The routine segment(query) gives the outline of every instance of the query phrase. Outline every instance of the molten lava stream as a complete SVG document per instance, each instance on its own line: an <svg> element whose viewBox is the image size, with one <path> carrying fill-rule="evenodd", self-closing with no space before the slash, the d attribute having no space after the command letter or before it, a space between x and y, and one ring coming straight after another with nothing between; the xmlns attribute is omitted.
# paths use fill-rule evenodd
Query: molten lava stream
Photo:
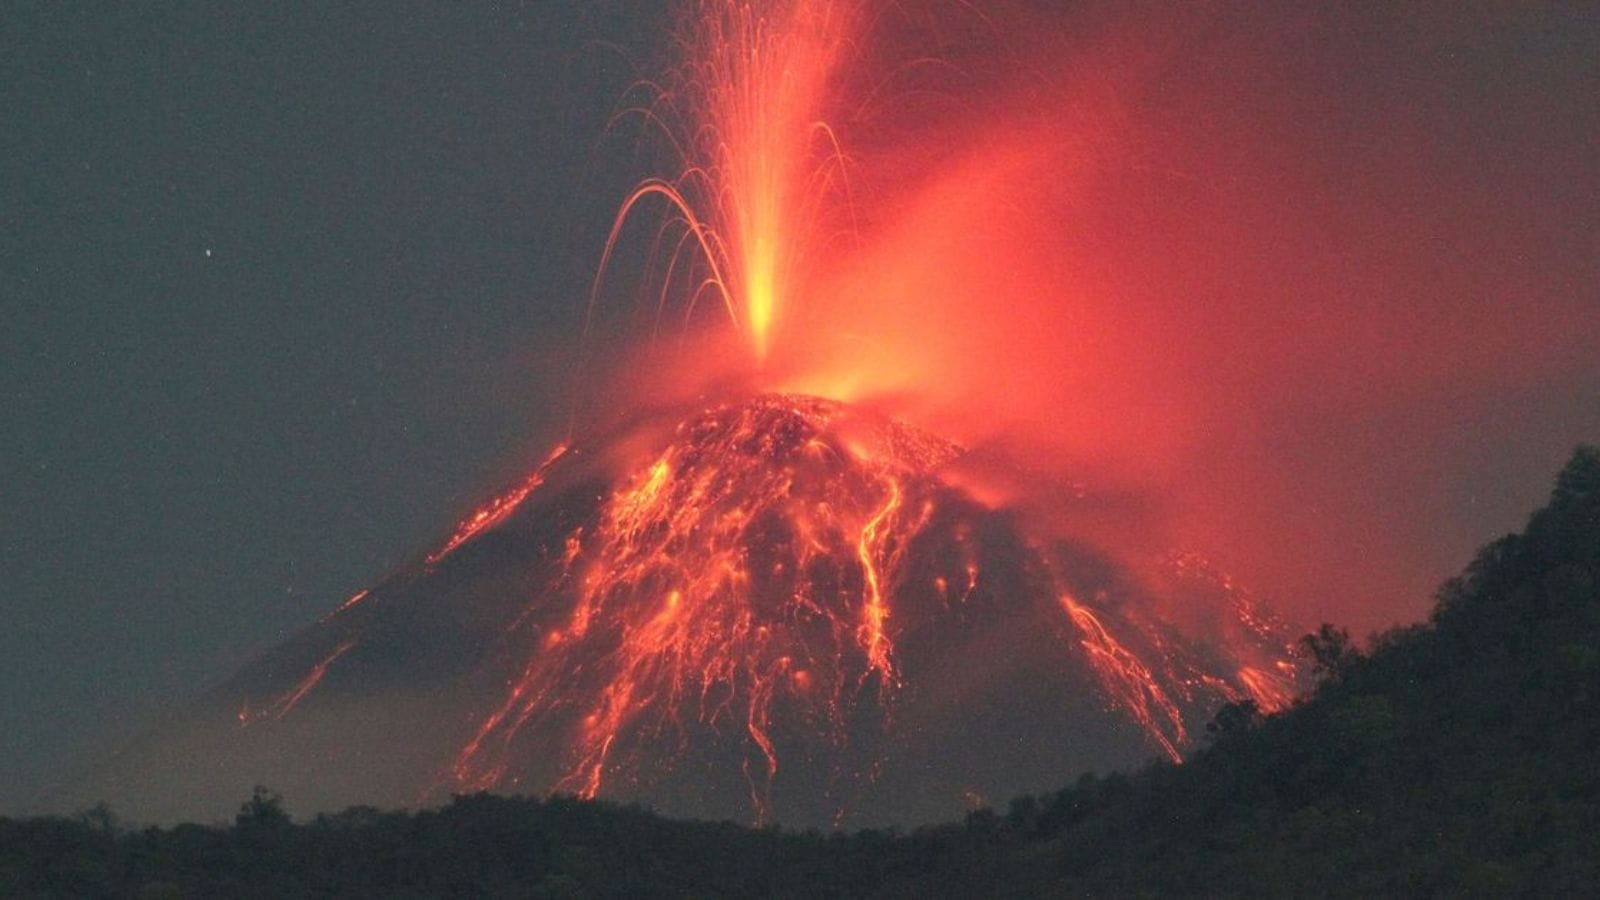
<svg viewBox="0 0 1600 900"><path fill-rule="evenodd" d="M1181 713L1146 665L1114 638L1091 611L1064 593L1059 597L1061 604L1082 636L1079 644L1089 653L1088 658L1109 696L1129 712L1173 762L1182 762L1182 755L1178 748L1188 740Z"/></svg>
<svg viewBox="0 0 1600 900"><path fill-rule="evenodd" d="M238 719L241 726L246 726L267 718L281 719L294 709L322 680L333 663L350 651L357 643L357 639L353 637L344 640L319 662L293 687L260 710L252 710L247 702L238 713Z"/></svg>
<svg viewBox="0 0 1600 900"><path fill-rule="evenodd" d="M754 798L762 798L781 764L772 735L774 709L780 702L841 740L860 685L877 673L883 701L898 687L888 623L902 550L927 517L905 517L902 462L864 457L822 431L838 406L807 398L774 397L737 407L715 410L681 428L681 439L607 500L591 535L568 557L563 582L573 586L572 612L545 637L500 707L489 714L458 756L452 771L465 786L487 786L501 777L520 731L564 733L566 766L555 787L591 797L601 790L625 737L631 753L642 736L721 728L738 723L754 753L745 762Z"/></svg>
<svg viewBox="0 0 1600 900"><path fill-rule="evenodd" d="M565 443L556 446L537 468L520 483L505 493L493 498L475 511L458 525L454 533L441 547L426 558L425 565L429 567L436 565L460 547L485 531L491 530L511 516L517 509L545 480L551 467L570 451ZM352 604L358 600L353 597Z"/></svg>

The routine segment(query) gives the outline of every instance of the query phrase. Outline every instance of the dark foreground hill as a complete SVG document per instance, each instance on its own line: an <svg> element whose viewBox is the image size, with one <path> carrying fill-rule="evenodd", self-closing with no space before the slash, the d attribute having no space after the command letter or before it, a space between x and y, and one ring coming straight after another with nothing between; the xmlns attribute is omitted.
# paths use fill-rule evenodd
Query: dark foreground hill
<svg viewBox="0 0 1600 900"><path fill-rule="evenodd" d="M470 795L438 810L395 814L360 808L294 825L269 793L248 800L234 825L125 831L100 812L69 819L0 820L0 895L239 896L366 895L650 896L945 896L1186 894L1483 894L1594 895L1600 885L1600 450L1581 449L1561 474L1549 505L1532 517L1525 532L1488 545L1462 576L1443 587L1430 622L1377 637L1366 654L1355 652L1341 632L1327 627L1305 643L1324 679L1312 696L1283 714L1262 718L1248 705L1225 707L1213 722L1214 744L1182 766L1158 765L1133 775L1088 778L1052 795L1016 799L1004 813L978 812L959 823L911 832L798 833L666 820L640 809L562 799L543 801Z"/></svg>

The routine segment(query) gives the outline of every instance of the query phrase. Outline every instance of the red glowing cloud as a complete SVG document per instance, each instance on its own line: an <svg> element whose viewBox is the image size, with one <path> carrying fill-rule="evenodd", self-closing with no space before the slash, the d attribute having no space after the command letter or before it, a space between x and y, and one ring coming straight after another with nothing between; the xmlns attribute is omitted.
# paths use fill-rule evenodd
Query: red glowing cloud
<svg viewBox="0 0 1600 900"><path fill-rule="evenodd" d="M694 59L671 93L693 97L708 162L684 166L703 213L722 278L713 276L750 351L711 350L717 377L873 404L961 442L1002 446L1038 469L1107 480L1152 496L1181 542L1215 550L1308 615L1374 626L1420 613L1432 584L1488 534L1461 528L1444 538L1432 523L1452 511L1414 496L1417 483L1460 492L1471 471L1440 460L1440 446L1495 427L1486 421L1531 392L1568 406L1595 387L1600 329L1595 234L1596 164L1586 150L1599 114L1580 97L1593 74L1537 13L1291 13L1058 11L1015 5L979 13L954 2L933 11L837 4L698 4L684 42ZM1593 414L1567 427L1541 428L1538 451L1556 460L1596 422ZM731 53L723 41L743 28L769 53ZM1275 536L1296 535L1292 555Z"/></svg>

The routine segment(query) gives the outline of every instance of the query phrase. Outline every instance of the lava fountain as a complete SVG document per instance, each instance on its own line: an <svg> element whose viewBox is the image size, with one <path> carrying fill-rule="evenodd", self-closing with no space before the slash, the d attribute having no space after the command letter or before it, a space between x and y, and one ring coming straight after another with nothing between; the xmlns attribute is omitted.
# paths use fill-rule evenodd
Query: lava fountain
<svg viewBox="0 0 1600 900"><path fill-rule="evenodd" d="M665 204L669 212L655 238L665 258L658 294L659 308L678 298L689 316L708 291L723 305L735 326L746 334L758 362L766 358L786 296L803 291L806 250L820 246L832 202L845 190L847 161L823 107L860 13L850 2L778 0L768 3L701 2L685 20L679 40L690 58L663 84L641 82L642 103L625 108L616 120L639 117L665 139L679 170L673 175L647 178L622 203L601 256L602 277L625 226L647 200ZM596 299L604 277L596 278Z"/></svg>

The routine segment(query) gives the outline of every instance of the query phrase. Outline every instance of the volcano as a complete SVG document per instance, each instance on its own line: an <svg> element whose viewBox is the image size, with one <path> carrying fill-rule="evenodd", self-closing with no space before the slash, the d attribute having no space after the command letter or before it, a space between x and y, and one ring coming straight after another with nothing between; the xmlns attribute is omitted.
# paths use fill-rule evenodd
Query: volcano
<svg viewBox="0 0 1600 900"><path fill-rule="evenodd" d="M1267 709L1286 704L1296 685L1284 628L1251 597L1193 555L1168 555L1148 566L1079 540L1050 536L1016 512L982 503L950 477L965 457L957 445L850 405L803 395L763 395L631 426L591 445L559 446L524 479L466 518L438 549L346 602L215 691L180 720L150 734L101 771L84 793L137 817L162 820L223 813L255 784L269 784L303 806L418 805L477 790L578 795L640 802L672 815L816 826L919 823L1064 782L1080 773L1180 757L1221 703L1249 698Z"/></svg>

